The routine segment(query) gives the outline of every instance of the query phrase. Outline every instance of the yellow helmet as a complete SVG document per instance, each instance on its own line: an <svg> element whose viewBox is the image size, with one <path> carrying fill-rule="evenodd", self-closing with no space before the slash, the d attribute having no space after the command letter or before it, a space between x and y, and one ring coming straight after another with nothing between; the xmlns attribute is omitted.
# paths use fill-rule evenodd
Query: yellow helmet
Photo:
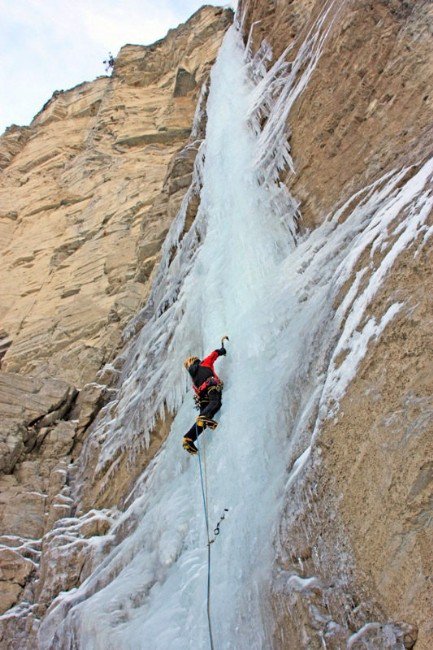
<svg viewBox="0 0 433 650"><path fill-rule="evenodd" d="M190 356L192 357L188 357L184 362L184 367L188 370L195 362L199 361L199 358L195 356Z"/></svg>

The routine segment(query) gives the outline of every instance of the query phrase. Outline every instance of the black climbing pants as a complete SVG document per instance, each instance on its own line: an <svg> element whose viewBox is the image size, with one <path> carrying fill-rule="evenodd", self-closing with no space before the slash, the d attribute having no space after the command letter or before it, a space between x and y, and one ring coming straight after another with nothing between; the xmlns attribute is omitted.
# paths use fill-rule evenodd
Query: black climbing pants
<svg viewBox="0 0 433 650"><path fill-rule="evenodd" d="M221 407L222 401L222 388L219 386L210 386L200 400L200 415L212 419ZM185 435L186 437L195 441L199 435L203 432L204 428L194 424Z"/></svg>

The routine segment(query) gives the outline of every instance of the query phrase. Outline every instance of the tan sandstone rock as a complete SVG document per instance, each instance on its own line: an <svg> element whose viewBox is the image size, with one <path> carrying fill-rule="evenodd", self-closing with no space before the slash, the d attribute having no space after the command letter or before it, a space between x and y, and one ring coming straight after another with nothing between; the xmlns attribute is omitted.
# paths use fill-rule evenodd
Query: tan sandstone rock
<svg viewBox="0 0 433 650"><path fill-rule="evenodd" d="M386 629L396 645L427 650L433 646L431 560L431 505L433 490L431 467L432 411L431 305L432 265L431 252L424 250L414 257L415 247L400 256L368 312L372 315L383 313L384 307L398 300L405 305L403 313L391 322L379 340L372 341L364 361L343 399L337 420L326 421L313 453L312 469L289 492L278 541L280 548L273 583L273 607L276 621L275 648L298 648L345 647L351 634L351 647L383 647ZM289 61L324 8L333 6L324 24L329 30L319 61L307 86L291 111L287 130L296 173L284 176L301 209L300 229L313 228L354 193L391 170L422 163L431 153L433 57L431 42L433 8L429 1L411 3L400 0L322 3L315 0L278 1L242 0L245 38L252 29L253 51L266 38L277 56L292 44ZM371 274L378 265L380 252L371 257Z"/></svg>
<svg viewBox="0 0 433 650"><path fill-rule="evenodd" d="M173 216L174 208L152 209L161 193L170 163L189 139L198 95L231 17L231 12L208 5L164 39L150 46L127 45L118 53L112 78L104 77L55 94L26 130L12 128L0 140L0 150L7 149L0 186L0 245L2 254L0 264L0 321L3 331L12 342L3 359L3 370L58 376L79 387L94 380L96 372L115 354L124 324L135 314L147 296L149 275L158 257L159 248ZM169 190L178 206L184 193L190 169L184 172L185 180ZM155 242L151 250L142 247L149 242Z"/></svg>
<svg viewBox="0 0 433 650"><path fill-rule="evenodd" d="M152 432L150 445L130 460L126 449L99 468L99 444L94 440L81 456L81 442L121 369L121 358L115 359L124 325L144 302L163 239L189 183L198 142L188 142L195 102L230 16L208 6L164 40L148 47L126 46L117 58L114 75L55 95L28 130L12 129L0 140L0 161L6 168L1 193L6 205L0 216L3 284L0 349L6 371L35 374L39 378L58 376L83 389L72 412L74 420L58 423L50 416L33 435L27 431L26 410L15 404L21 418L5 439L14 473L0 478L0 526L8 536L0 539L17 560L7 578L3 608L23 599L22 585L12 581L26 573L26 557L38 557L29 537L41 538L42 560L36 575L23 589L35 605L33 613L5 618L0 640L19 650L34 643L35 616L41 617L59 592L79 585L92 570L98 554L115 542L105 538L118 508L127 508L137 476L158 450L171 423L168 417ZM280 525L271 594L275 648L344 648L381 647L386 635L398 647L430 649L433 642L431 622L431 504L432 492L431 443L431 255L423 250L415 259L411 249L401 256L369 309L369 315L381 314L395 299L404 303L404 310L371 345L335 419L324 422L312 450L312 460L304 475L289 488ZM426 0L413 4L401 0L335 1L338 19L332 24L315 72L290 114L290 139L296 174L283 177L300 205L302 231L316 226L348 197L389 170L423 161L431 136L431 40L432 8ZM292 44L291 58L325 4L317 0L242 0L245 38L252 27L253 50L266 37L277 55ZM197 211L197 196L188 209L187 228ZM76 467L70 467L71 455L80 457L78 488ZM378 251L370 257L372 270L384 254ZM125 522L119 541L137 522ZM9 287L21 287L19 297ZM112 509L92 512L93 507Z"/></svg>
<svg viewBox="0 0 433 650"><path fill-rule="evenodd" d="M15 551L7 548L2 548L0 551L0 580L5 581L12 581L22 586L23 586L35 567L33 563L29 560L24 558Z"/></svg>
<svg viewBox="0 0 433 650"><path fill-rule="evenodd" d="M17 374L0 372L0 448L2 455L0 462L0 471L11 472L23 453L30 451L37 441L37 428L52 424L64 416L70 408L76 393L75 389L65 382L52 378L41 379Z"/></svg>
<svg viewBox="0 0 433 650"><path fill-rule="evenodd" d="M77 519L77 498L72 458L78 457L88 428L118 379L120 367L116 359L125 326L145 302L162 243L190 183L195 157L203 135L203 125L193 123L197 101L225 32L232 20L232 11L207 5L159 42L149 46L125 45L116 59L113 75L55 93L28 127L10 127L0 139L0 297L0 449L2 457L0 480L0 565L3 558L1 613L21 602L20 609L11 609L0 624L0 646L7 648L35 647L35 636L39 620L58 593L78 586L90 573L100 545L107 545L106 535L114 518L110 511L96 512L92 507L123 504L144 464L156 453L168 429L168 422L161 424L149 449L143 449L132 465L120 456L104 473L93 476L98 450L87 460L90 483ZM190 224L198 205L195 197L188 210Z"/></svg>
<svg viewBox="0 0 433 650"><path fill-rule="evenodd" d="M433 9L429 0L412 3L401 0L362 0L357 3L337 0L327 24L337 15L311 80L290 113L290 141L297 174L287 181L295 197L301 204L301 228L311 227L320 223L327 212L388 170L421 162L430 147L433 130L431 119L433 96L430 91L433 81L431 34L433 23ZM292 59L314 21L328 4L315 0L270 1L266 0L241 0L241 9L246 12L244 32L247 36L251 27L256 49L264 37L271 45L276 57L290 45L294 46L287 59Z"/></svg>
<svg viewBox="0 0 433 650"><path fill-rule="evenodd" d="M10 582L0 581L0 614L2 614L6 611L16 603L22 591L22 588L19 584Z"/></svg>

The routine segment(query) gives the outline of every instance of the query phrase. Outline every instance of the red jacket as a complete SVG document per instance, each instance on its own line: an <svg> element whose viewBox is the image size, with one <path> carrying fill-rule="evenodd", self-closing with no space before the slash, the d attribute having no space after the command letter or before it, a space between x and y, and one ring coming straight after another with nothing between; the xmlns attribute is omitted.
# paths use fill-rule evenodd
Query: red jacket
<svg viewBox="0 0 433 650"><path fill-rule="evenodd" d="M193 387L196 394L200 395L209 385L209 380L214 379L219 383L221 382L214 369L214 363L220 355L217 349L199 363L197 362L188 370L193 380Z"/></svg>
<svg viewBox="0 0 433 650"><path fill-rule="evenodd" d="M219 381L220 381L214 369L214 364L217 359L218 359L219 355L218 350L214 350L213 352L204 359L203 359L199 365L202 366L209 368L212 372L215 378Z"/></svg>

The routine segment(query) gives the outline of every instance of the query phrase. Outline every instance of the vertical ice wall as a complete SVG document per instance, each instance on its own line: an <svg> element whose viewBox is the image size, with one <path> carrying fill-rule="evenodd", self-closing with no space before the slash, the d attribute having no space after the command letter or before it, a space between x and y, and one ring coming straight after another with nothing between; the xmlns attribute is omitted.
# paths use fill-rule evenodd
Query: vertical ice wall
<svg viewBox="0 0 433 650"><path fill-rule="evenodd" d="M332 22L334 2L328 4L290 67L283 58L266 72L266 49L251 63L235 28L228 31L211 76L206 139L197 162L195 181L201 188L201 204L195 224L182 240L184 213L182 209L166 241L164 259L147 310L147 322L131 348L118 401L108 407L93 435L101 441L101 464L121 446L131 448L145 440L157 414L167 406L177 413L169 437L160 452L141 477L141 494L115 524L118 529L133 519L138 522L132 533L115 546L78 590L59 596L40 630L41 648L195 649L208 647L205 601L206 577L206 542L197 461L182 452L180 438L195 416L182 367L182 358L214 349L223 333L230 334L229 354L216 368L226 385L218 430L205 434L206 480L211 525L217 522L224 508L230 509L212 549L212 613L216 648L269 648L271 630L266 598L273 557L273 541L286 483L296 480L308 460L310 446L322 420L334 412L371 339L378 336L402 305L392 304L381 314L366 316L367 309L400 251L430 235L424 223L433 202L427 188L433 172L431 161L414 173L402 170L363 190L313 232L295 240L296 204L278 180L278 169L291 163L283 128L289 107L305 86ZM360 268L337 312L332 305L364 252L372 242L385 253L378 269ZM259 117L267 119L264 129L259 128Z"/></svg>

